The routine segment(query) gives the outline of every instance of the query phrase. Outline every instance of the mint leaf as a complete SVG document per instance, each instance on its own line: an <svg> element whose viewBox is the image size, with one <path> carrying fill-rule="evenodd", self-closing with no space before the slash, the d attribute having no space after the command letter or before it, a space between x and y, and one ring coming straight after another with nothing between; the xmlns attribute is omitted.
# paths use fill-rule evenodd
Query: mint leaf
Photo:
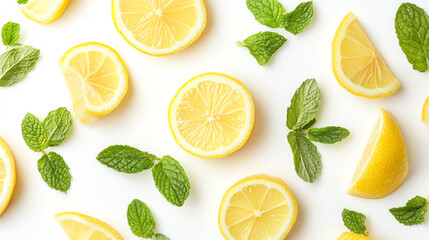
<svg viewBox="0 0 429 240"><path fill-rule="evenodd" d="M100 152L96 159L101 163L120 172L129 173L138 173L144 170L149 169L154 165L154 161L158 158L156 156L139 150L135 148L125 145L115 145L108 147L101 152Z"/></svg>
<svg viewBox="0 0 429 240"><path fill-rule="evenodd" d="M189 195L190 185L187 177L185 172L180 164L170 156L164 156L159 163L156 164L152 169L153 176L156 186L160 192L166 199L168 201L174 205L178 206L182 206Z"/></svg>
<svg viewBox="0 0 429 240"><path fill-rule="evenodd" d="M298 5L295 9L295 10L285 15L284 14L282 26L283 27L288 31L294 34L295 35L301 32L304 28L308 26L311 21L312 18L314 13L313 10L313 3L314 2L310 1L308 2L304 2Z"/></svg>
<svg viewBox="0 0 429 240"><path fill-rule="evenodd" d="M38 169L43 179L48 185L50 188L64 192L66 192L70 188L71 180L71 175L69 172L69 167L65 162L62 157L54 152L50 152L48 155L44 154L41 159L38 160Z"/></svg>
<svg viewBox="0 0 429 240"><path fill-rule="evenodd" d="M301 130L305 128L310 123L314 120L320 107L320 91L316 82L315 79L308 79L297 89L291 101L291 105L287 110L287 127L292 130Z"/></svg>
<svg viewBox="0 0 429 240"><path fill-rule="evenodd" d="M274 32L270 32L266 31L267 32L260 32L249 37L242 42L238 42L237 45L248 48L252 56L254 56L258 63L260 65L264 66L268 62L271 57L287 40L287 39L280 35Z"/></svg>
<svg viewBox="0 0 429 240"><path fill-rule="evenodd" d="M155 223L152 215L150 210L145 203L135 198L129 205L127 210L127 214L128 224L131 230L136 236L146 238L150 238L154 235Z"/></svg>
<svg viewBox="0 0 429 240"><path fill-rule="evenodd" d="M262 24L272 28L277 28L283 25L283 15L285 14L285 10L283 6L276 0L246 0L247 7L252 13L257 21Z"/></svg>
<svg viewBox="0 0 429 240"><path fill-rule="evenodd" d="M397 36L399 43L409 62L413 65L413 69L423 72L427 70L429 57L429 18L423 9L411 3L402 3L398 10L395 19L395 27Z"/></svg>
<svg viewBox="0 0 429 240"><path fill-rule="evenodd" d="M318 152L316 146L312 143L300 132L291 131L288 135L288 141L291 147L293 153L294 159L295 170L298 176L302 179L307 182L313 183L321 170L321 156Z"/></svg>
<svg viewBox="0 0 429 240"><path fill-rule="evenodd" d="M310 129L308 133L309 139L311 141L329 144L333 144L334 143L339 142L347 137L350 133L347 129L339 127L329 126L331 127L320 128L316 128Z"/></svg>
<svg viewBox="0 0 429 240"><path fill-rule="evenodd" d="M169 240L171 239L162 234L155 234L152 239L153 240Z"/></svg>
<svg viewBox="0 0 429 240"><path fill-rule="evenodd" d="M30 0L17 0L17 3L20 4L28 4L26 3Z"/></svg>
<svg viewBox="0 0 429 240"><path fill-rule="evenodd" d="M6 46L13 46L18 45L18 43L20 36L20 25L16 23L12 22L7 22L2 28L2 36L1 34L3 44Z"/></svg>
<svg viewBox="0 0 429 240"><path fill-rule="evenodd" d="M342 213L342 218L345 226L352 232L357 234L361 234L367 236L368 236L367 227L366 229L365 223L366 217L364 214L349 210L345 209L344 209Z"/></svg>
<svg viewBox="0 0 429 240"><path fill-rule="evenodd" d="M71 114L65 107L61 107L56 110L49 112L48 116L44 119L43 124L47 134L48 142L48 146L58 146L65 138L72 124L72 119Z"/></svg>
<svg viewBox="0 0 429 240"><path fill-rule="evenodd" d="M14 48L4 53L0 57L0 66L2 66L0 69L0 87L5 87L10 86L18 82L24 78L28 72L32 70L37 60L38 60L40 51L29 46L20 47Z"/></svg>
<svg viewBox="0 0 429 240"><path fill-rule="evenodd" d="M39 152L40 152L47 147L48 143L48 139L47 134L43 125L37 117L30 113L27 113L21 124L22 135L27 146L34 151Z"/></svg>
<svg viewBox="0 0 429 240"><path fill-rule="evenodd" d="M303 130L306 130L313 126L316 122L316 121L315 117L314 119L310 121L307 125L303 127Z"/></svg>
<svg viewBox="0 0 429 240"><path fill-rule="evenodd" d="M418 196L416 196L416 197L410 200L406 203L406 206L397 208L393 208L389 210L392 215L401 223L408 226L422 224L424 221L425 215L428 210L428 202L425 198Z"/></svg>

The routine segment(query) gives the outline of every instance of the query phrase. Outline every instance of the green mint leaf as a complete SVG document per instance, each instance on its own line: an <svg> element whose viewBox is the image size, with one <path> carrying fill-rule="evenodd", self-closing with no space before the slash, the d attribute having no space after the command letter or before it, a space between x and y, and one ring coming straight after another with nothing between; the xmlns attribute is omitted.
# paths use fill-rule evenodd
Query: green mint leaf
<svg viewBox="0 0 429 240"><path fill-rule="evenodd" d="M315 79L308 79L297 89L291 101L291 105L287 110L287 127L292 130L301 130L308 126L315 118L320 107L320 91L316 82Z"/></svg>
<svg viewBox="0 0 429 240"><path fill-rule="evenodd" d="M155 222L150 210L145 203L135 198L129 205L127 210L127 214L128 224L131 230L136 236L146 238L152 238L153 235L154 237Z"/></svg>
<svg viewBox="0 0 429 240"><path fill-rule="evenodd" d="M303 127L303 130L306 130L313 126L316 122L316 121L315 117L314 119L310 121L307 125Z"/></svg>
<svg viewBox="0 0 429 240"><path fill-rule="evenodd" d="M260 32L249 37L242 42L236 43L240 46L248 48L252 56L254 56L258 63L258 64L263 66L267 64L267 63L271 57L287 40L287 39L277 33L273 32L265 31L267 32Z"/></svg>
<svg viewBox="0 0 429 240"><path fill-rule="evenodd" d="M61 107L56 110L49 112L48 116L44 119L43 124L47 134L48 139L48 146L57 146L64 140L68 133L72 124L72 119L71 114L65 107Z"/></svg>
<svg viewBox="0 0 429 240"><path fill-rule="evenodd" d="M153 176L156 186L160 192L166 199L168 201L174 205L178 206L182 206L189 195L190 185L188 179L184 170L180 164L170 156L164 156L159 163L156 164L152 169Z"/></svg>
<svg viewBox="0 0 429 240"><path fill-rule="evenodd" d="M406 206L397 208L393 208L389 210L392 215L401 223L408 226L422 224L424 221L425 215L428 210L428 200L422 197L418 196L416 196L416 197L410 200L406 203Z"/></svg>
<svg viewBox="0 0 429 240"><path fill-rule="evenodd" d="M144 170L149 169L154 165L154 161L158 158L154 155L150 154L146 152L143 152L138 149L125 145L114 145L108 147L101 152L99 154L96 159L101 163L120 172L129 173L138 173Z"/></svg>
<svg viewBox="0 0 429 240"><path fill-rule="evenodd" d="M364 214L349 210L345 209L344 209L342 213L342 218L345 226L352 232L357 234L361 234L367 236L368 236L367 227L366 229L365 223L366 217Z"/></svg>
<svg viewBox="0 0 429 240"><path fill-rule="evenodd" d="M30 113L27 113L21 124L22 135L27 146L34 151L39 152L40 152L48 146L48 139L47 134L43 125L37 117Z"/></svg>
<svg viewBox="0 0 429 240"><path fill-rule="evenodd" d="M0 57L0 66L2 66L0 69L0 87L5 87L10 86L18 82L24 78L28 72L32 70L37 60L38 60L40 51L29 46L20 47L14 48L4 53Z"/></svg>
<svg viewBox="0 0 429 240"><path fill-rule="evenodd" d="M318 128L314 128L309 130L308 135L310 141L324 143L328 144L332 144L338 142L339 142L346 138L351 133L346 129L341 127L329 126L330 127Z"/></svg>
<svg viewBox="0 0 429 240"><path fill-rule="evenodd" d="M308 2L304 2L298 5L295 9L295 10L285 15L284 14L282 27L283 27L288 31L294 34L295 35L299 33L306 27L310 24L312 18L314 13L313 8L313 3L314 2L310 1Z"/></svg>
<svg viewBox="0 0 429 240"><path fill-rule="evenodd" d="M313 183L321 170L321 156L318 152L316 146L312 143L300 132L291 131L288 135L288 141L291 147L293 153L295 169L298 176L302 179L307 182Z"/></svg>
<svg viewBox="0 0 429 240"><path fill-rule="evenodd" d="M6 46L13 46L18 45L18 43L20 36L20 25L16 23L12 22L9 22L5 24L2 29L2 36L1 34L3 44Z"/></svg>
<svg viewBox="0 0 429 240"><path fill-rule="evenodd" d="M398 10L395 19L395 27L397 36L399 43L409 62L413 65L413 69L423 72L427 70L429 58L429 18L423 9L411 3L403 3Z"/></svg>
<svg viewBox="0 0 429 240"><path fill-rule="evenodd" d="M246 0L247 7L252 13L257 21L262 24L272 28L277 28L282 26L283 22L283 15L285 14L285 10L283 6L276 0Z"/></svg>
<svg viewBox="0 0 429 240"><path fill-rule="evenodd" d="M70 188L71 180L71 175L69 172L69 168L61 156L54 152L50 152L47 156L46 154L42 156L42 158L38 160L38 169L43 179L48 185L50 188L64 192L66 192Z"/></svg>
<svg viewBox="0 0 429 240"><path fill-rule="evenodd" d="M17 3L20 4L28 4L26 3L30 0L17 0Z"/></svg>
<svg viewBox="0 0 429 240"><path fill-rule="evenodd" d="M152 239L153 240L169 240L171 239L162 234L155 234Z"/></svg>

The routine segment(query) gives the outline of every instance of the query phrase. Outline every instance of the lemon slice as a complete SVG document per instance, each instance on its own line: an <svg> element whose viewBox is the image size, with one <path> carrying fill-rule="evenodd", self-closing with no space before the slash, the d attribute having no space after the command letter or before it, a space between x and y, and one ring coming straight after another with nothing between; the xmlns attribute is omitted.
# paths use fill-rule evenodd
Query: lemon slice
<svg viewBox="0 0 429 240"><path fill-rule="evenodd" d="M109 225L95 218L81 214L73 212L64 212L58 214L54 216L55 220L60 224L64 231L71 240L82 240L86 239L97 240L122 240L121 236Z"/></svg>
<svg viewBox="0 0 429 240"><path fill-rule="evenodd" d="M228 189L223 198L219 211L218 223L221 231L225 239L230 240L283 240L290 230L295 222L298 210L297 204L295 198L286 185L282 180L265 175L255 175L243 179L238 182Z"/></svg>
<svg viewBox="0 0 429 240"><path fill-rule="evenodd" d="M428 97L425 102L423 106L422 117L422 121L427 124L429 125L429 97Z"/></svg>
<svg viewBox="0 0 429 240"><path fill-rule="evenodd" d="M52 22L59 18L63 13L69 4L70 0L29 0L26 4L21 7L21 9L25 16L34 21L38 23L47 24Z"/></svg>
<svg viewBox="0 0 429 240"><path fill-rule="evenodd" d="M353 13L349 13L344 19L340 25L335 35L332 46L332 57L333 71L340 85L350 92L356 95L368 98L373 98L384 97L392 94L398 90L400 86L399 82L393 74L381 55L373 45L362 26Z"/></svg>
<svg viewBox="0 0 429 240"><path fill-rule="evenodd" d="M375 125L362 157L357 167L352 180L352 185L348 192L351 195L364 198L382 198L389 195L399 188L405 182L408 172L408 164L405 144L403 141L400 129L394 118L385 110L381 109L379 118Z"/></svg>
<svg viewBox="0 0 429 240"><path fill-rule="evenodd" d="M371 239L365 236L354 233L346 232L342 233L337 239L338 240L371 240Z"/></svg>
<svg viewBox="0 0 429 240"><path fill-rule="evenodd" d="M114 110L121 101L127 91L128 83L128 75L124 64L118 53L113 49L100 43L90 42L75 46L66 52L59 62L68 87L72 101L75 115L78 120L83 123L88 123L97 119L97 116L102 116L107 114Z"/></svg>
<svg viewBox="0 0 429 240"><path fill-rule="evenodd" d="M196 76L183 85L176 94L171 103L169 109L169 122L172 133L177 143L186 151L194 155L205 158L215 158L225 156L237 150L243 146L249 136L253 126L254 118L254 106L250 94L242 83L231 77L218 73L207 73Z"/></svg>
<svg viewBox="0 0 429 240"><path fill-rule="evenodd" d="M206 24L206 12L203 0L112 0L112 10L113 20L116 28L126 41L135 48L144 53L155 56L161 56L170 55L180 51L187 47L198 38L204 29Z"/></svg>
<svg viewBox="0 0 429 240"><path fill-rule="evenodd" d="M0 137L0 217L8 206L13 194L16 182L16 173L15 162L13 154L11 150L3 138Z"/></svg>

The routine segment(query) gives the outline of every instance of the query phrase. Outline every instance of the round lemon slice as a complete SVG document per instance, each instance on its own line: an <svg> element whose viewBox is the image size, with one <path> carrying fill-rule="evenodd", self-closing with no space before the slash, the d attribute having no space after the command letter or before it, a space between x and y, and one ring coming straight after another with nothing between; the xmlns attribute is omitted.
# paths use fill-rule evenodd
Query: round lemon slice
<svg viewBox="0 0 429 240"><path fill-rule="evenodd" d="M356 95L368 98L375 98L384 97L392 94L399 89L400 84L384 60L382 56L369 39L363 27L353 13L349 13L344 19L340 25L335 35L332 45L332 57L333 71L340 85L350 92Z"/></svg>
<svg viewBox="0 0 429 240"><path fill-rule="evenodd" d="M164 56L173 54L186 48L200 36L206 25L206 12L203 0L112 0L112 10L113 20L116 28L126 41L135 48L144 53L155 56Z"/></svg>
<svg viewBox="0 0 429 240"><path fill-rule="evenodd" d="M186 151L194 155L205 158L215 158L225 156L237 150L243 146L250 134L253 126L254 118L254 108L253 101L250 94L242 83L235 79L226 75L218 73L207 73L196 76L183 85L176 94L171 103L168 111L170 128L177 143Z"/></svg>
<svg viewBox="0 0 429 240"><path fill-rule="evenodd" d="M123 98L127 91L128 83L128 75L124 64L118 53L113 49L100 43L90 42L75 46L66 52L59 62L68 87L72 101L75 115L78 120L83 123L88 123L96 120L98 116L102 116L107 114L114 110Z"/></svg>
<svg viewBox="0 0 429 240"><path fill-rule="evenodd" d="M13 154L11 150L3 138L0 137L0 217L8 206L13 194L15 188L16 182L16 175L15 160Z"/></svg>
<svg viewBox="0 0 429 240"><path fill-rule="evenodd" d="M69 4L70 0L29 0L26 4L22 5L21 9L25 16L34 21L38 23L47 24L52 22L59 18L63 13Z"/></svg>
<svg viewBox="0 0 429 240"><path fill-rule="evenodd" d="M222 234L226 240L248 240L259 239L282 240L286 237L296 220L298 209L295 198L286 185L282 180L265 175L254 175L241 180L228 189L223 198L219 211L218 223Z"/></svg>
<svg viewBox="0 0 429 240"><path fill-rule="evenodd" d="M121 236L115 231L112 227L98 219L92 217L77 213L73 212L64 212L58 214L54 216L55 220L60 224L64 231L71 240L81 240L85 239L104 240L122 240Z"/></svg>
<svg viewBox="0 0 429 240"><path fill-rule="evenodd" d="M337 239L338 240L371 240L371 239L365 236L354 233L346 232L342 233Z"/></svg>
<svg viewBox="0 0 429 240"><path fill-rule="evenodd" d="M428 97L425 102L423 106L422 115L422 121L428 125L429 125L429 97Z"/></svg>

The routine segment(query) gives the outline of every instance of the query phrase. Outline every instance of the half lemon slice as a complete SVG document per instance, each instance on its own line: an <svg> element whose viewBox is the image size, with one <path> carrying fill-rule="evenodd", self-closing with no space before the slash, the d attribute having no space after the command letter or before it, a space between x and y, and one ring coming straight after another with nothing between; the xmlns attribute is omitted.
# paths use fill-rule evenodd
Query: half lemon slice
<svg viewBox="0 0 429 240"><path fill-rule="evenodd" d="M26 4L22 5L21 9L25 16L34 21L38 23L47 24L52 22L59 18L63 13L69 4L70 0L29 0Z"/></svg>
<svg viewBox="0 0 429 240"><path fill-rule="evenodd" d="M0 137L0 217L8 206L13 194L15 188L16 182L16 173L15 160L12 151L3 138Z"/></svg>

